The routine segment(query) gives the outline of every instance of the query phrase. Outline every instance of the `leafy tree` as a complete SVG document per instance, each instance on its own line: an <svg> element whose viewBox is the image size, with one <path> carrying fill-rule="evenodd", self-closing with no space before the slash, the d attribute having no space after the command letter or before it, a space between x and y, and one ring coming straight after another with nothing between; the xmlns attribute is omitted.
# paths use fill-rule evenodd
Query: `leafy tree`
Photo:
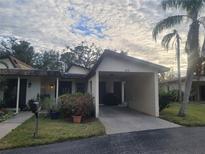
<svg viewBox="0 0 205 154"><path fill-rule="evenodd" d="M89 46L90 45L88 45L83 42L81 44L73 48L69 47L66 48L69 50L70 50L68 54L67 52L68 59L67 57L68 61L71 57L71 62L77 64L78 64L87 68L91 68L96 62L102 53L103 51L102 49L98 48L93 44ZM63 56L60 56L62 57L61 59L63 60L65 60L65 56L64 59L63 59Z"/></svg>
<svg viewBox="0 0 205 154"><path fill-rule="evenodd" d="M13 49L12 55L18 59L26 63L26 64L33 65L34 59L36 55L35 54L34 48L33 48L29 42L25 41L18 41L20 42L12 45L12 51Z"/></svg>
<svg viewBox="0 0 205 154"><path fill-rule="evenodd" d="M13 53L12 48L12 47L15 43L16 45L17 39L13 37L3 37L2 39L1 37L0 46L0 57L5 56L12 55L12 51Z"/></svg>
<svg viewBox="0 0 205 154"><path fill-rule="evenodd" d="M169 48L170 43L172 42L173 45L175 45L176 52L177 64L178 80L179 97L179 101L180 103L182 99L181 92L182 91L181 84L181 77L180 62L180 41L181 39L177 31L178 30L173 30L173 32L166 34L163 38L161 43L164 48L168 50Z"/></svg>
<svg viewBox="0 0 205 154"><path fill-rule="evenodd" d="M45 51L41 53L38 53L36 57L36 59L34 63L34 66L37 68L47 70L59 70L60 65L59 63L60 55L57 51L51 50L47 51Z"/></svg>
<svg viewBox="0 0 205 154"><path fill-rule="evenodd" d="M181 9L187 12L186 13L186 14L170 16L157 23L153 30L153 38L156 40L159 33L161 33L163 30L171 28L178 24L182 23L183 19L188 19L190 22L185 49L188 55L188 63L186 76L185 87L185 91L181 105L178 115L181 116L185 116L187 112L187 105L189 101L189 99L192 83L193 75L197 64L201 54L199 53L204 52L205 52L205 39L202 47L200 47L199 42L199 30L201 25L204 26L204 21L205 17L200 17L200 12L201 14L202 9L205 5L205 0L162 0L161 4L162 8L166 11L168 9Z"/></svg>
<svg viewBox="0 0 205 154"><path fill-rule="evenodd" d="M0 45L0 56L6 56L11 55L24 62L27 64L32 65L34 61L36 55L34 49L29 42L25 41L18 40L15 38L9 37L1 40Z"/></svg>

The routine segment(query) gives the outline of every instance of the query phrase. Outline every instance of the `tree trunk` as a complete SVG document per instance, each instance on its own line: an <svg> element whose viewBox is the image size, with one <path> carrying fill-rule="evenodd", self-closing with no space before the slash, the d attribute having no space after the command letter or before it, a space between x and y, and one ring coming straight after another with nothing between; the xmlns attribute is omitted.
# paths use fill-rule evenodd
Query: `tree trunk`
<svg viewBox="0 0 205 154"><path fill-rule="evenodd" d="M178 88L179 90L178 95L179 103L181 103L182 99L182 94L181 81L181 77L180 62L180 39L178 35L177 38L177 63L178 77Z"/></svg>
<svg viewBox="0 0 205 154"><path fill-rule="evenodd" d="M199 23L197 20L198 12L195 12L195 14L193 14L193 21L190 27L187 38L186 47L185 46L186 51L188 54L188 65L185 84L185 89L184 94L183 101L180 108L178 115L181 116L186 116L187 111L187 107L189 100L192 85L192 81L194 74L194 73L199 56Z"/></svg>
<svg viewBox="0 0 205 154"><path fill-rule="evenodd" d="M192 84L192 82L193 78L196 65L197 61L197 55L193 55L195 56L189 56L188 59L188 66L186 76L185 86L185 90L182 103L181 102L181 106L178 114L180 116L186 116L187 111L187 107L189 100Z"/></svg>

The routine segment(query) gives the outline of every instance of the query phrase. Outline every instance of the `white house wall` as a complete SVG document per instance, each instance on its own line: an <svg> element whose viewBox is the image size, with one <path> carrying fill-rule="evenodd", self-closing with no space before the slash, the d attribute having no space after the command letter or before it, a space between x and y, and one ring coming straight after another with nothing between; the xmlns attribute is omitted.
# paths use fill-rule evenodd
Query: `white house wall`
<svg viewBox="0 0 205 154"><path fill-rule="evenodd" d="M159 116L158 107L158 77L156 80L155 73L150 73L148 74L142 74L133 76L128 79L125 85L126 97L127 98L126 102L127 102L129 107L140 112L155 116Z"/></svg>
<svg viewBox="0 0 205 154"><path fill-rule="evenodd" d="M157 72L157 70L152 70L154 69L142 64L138 64L132 63L128 61L112 57L107 57L103 59L103 60L98 67L97 71L101 71L106 72L106 71L123 72Z"/></svg>
<svg viewBox="0 0 205 154"><path fill-rule="evenodd" d="M41 86L41 82L40 78L28 78L27 81L27 87L26 98L26 102L27 102L31 99L36 99L38 94L40 94ZM28 83L31 82L31 87L28 87Z"/></svg>
<svg viewBox="0 0 205 154"><path fill-rule="evenodd" d="M88 70L81 67L76 66L72 66L68 71L68 73L75 74L87 74L88 72Z"/></svg>

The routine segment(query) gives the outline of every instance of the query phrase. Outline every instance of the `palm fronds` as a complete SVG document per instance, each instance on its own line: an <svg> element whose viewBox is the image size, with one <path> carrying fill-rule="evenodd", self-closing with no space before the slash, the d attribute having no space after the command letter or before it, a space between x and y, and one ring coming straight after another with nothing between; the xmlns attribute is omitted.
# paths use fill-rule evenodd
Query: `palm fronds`
<svg viewBox="0 0 205 154"><path fill-rule="evenodd" d="M158 23L157 24L154 28L152 34L153 38L156 40L159 33L160 33L165 29L171 28L176 25L181 23L183 19L184 18L188 16L184 15L174 15L176 16L171 16L164 19Z"/></svg>
<svg viewBox="0 0 205 154"><path fill-rule="evenodd" d="M196 10L200 10L205 2L205 0L163 0L161 3L162 8L165 10L167 10L169 8L177 8L175 9L181 8L187 11L188 12L192 12Z"/></svg>
<svg viewBox="0 0 205 154"><path fill-rule="evenodd" d="M171 41L175 36L176 35L175 32L171 32L173 33L166 34L163 38L161 42L161 44L164 48L168 50L169 49L169 45Z"/></svg>

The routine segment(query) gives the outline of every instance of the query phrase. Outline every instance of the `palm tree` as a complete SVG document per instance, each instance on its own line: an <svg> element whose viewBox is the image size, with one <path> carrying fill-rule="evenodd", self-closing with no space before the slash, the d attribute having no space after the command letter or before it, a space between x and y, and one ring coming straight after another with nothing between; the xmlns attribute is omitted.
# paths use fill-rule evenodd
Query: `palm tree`
<svg viewBox="0 0 205 154"><path fill-rule="evenodd" d="M8 70L9 67L8 66L4 61L0 61L0 64L4 65Z"/></svg>
<svg viewBox="0 0 205 154"><path fill-rule="evenodd" d="M199 14L202 9L205 5L205 0L162 0L161 5L162 7L165 11L170 8L181 9L186 11L186 14L170 16L157 23L153 30L153 38L156 40L159 33L161 33L163 30L171 28L178 24L181 24L184 19L188 19L190 22L185 49L188 55L187 63L188 62L186 77L185 86L185 90L182 103L178 114L180 116L185 116L187 111L187 105L189 101L189 99L192 83L193 76L194 72L196 69L196 65L200 57L200 52L203 50L200 48L199 41L199 32L200 26L204 24L202 24L205 17L199 17Z"/></svg>
<svg viewBox="0 0 205 154"><path fill-rule="evenodd" d="M178 94L179 98L179 102L183 101L182 100L181 91L182 91L181 86L181 77L180 62L180 41L181 39L179 35L177 30L174 29L173 32L166 34L163 38L161 43L164 48L168 50L169 48L170 43L172 42L174 46L175 43L176 52L177 64L178 80L178 86L179 92Z"/></svg>

